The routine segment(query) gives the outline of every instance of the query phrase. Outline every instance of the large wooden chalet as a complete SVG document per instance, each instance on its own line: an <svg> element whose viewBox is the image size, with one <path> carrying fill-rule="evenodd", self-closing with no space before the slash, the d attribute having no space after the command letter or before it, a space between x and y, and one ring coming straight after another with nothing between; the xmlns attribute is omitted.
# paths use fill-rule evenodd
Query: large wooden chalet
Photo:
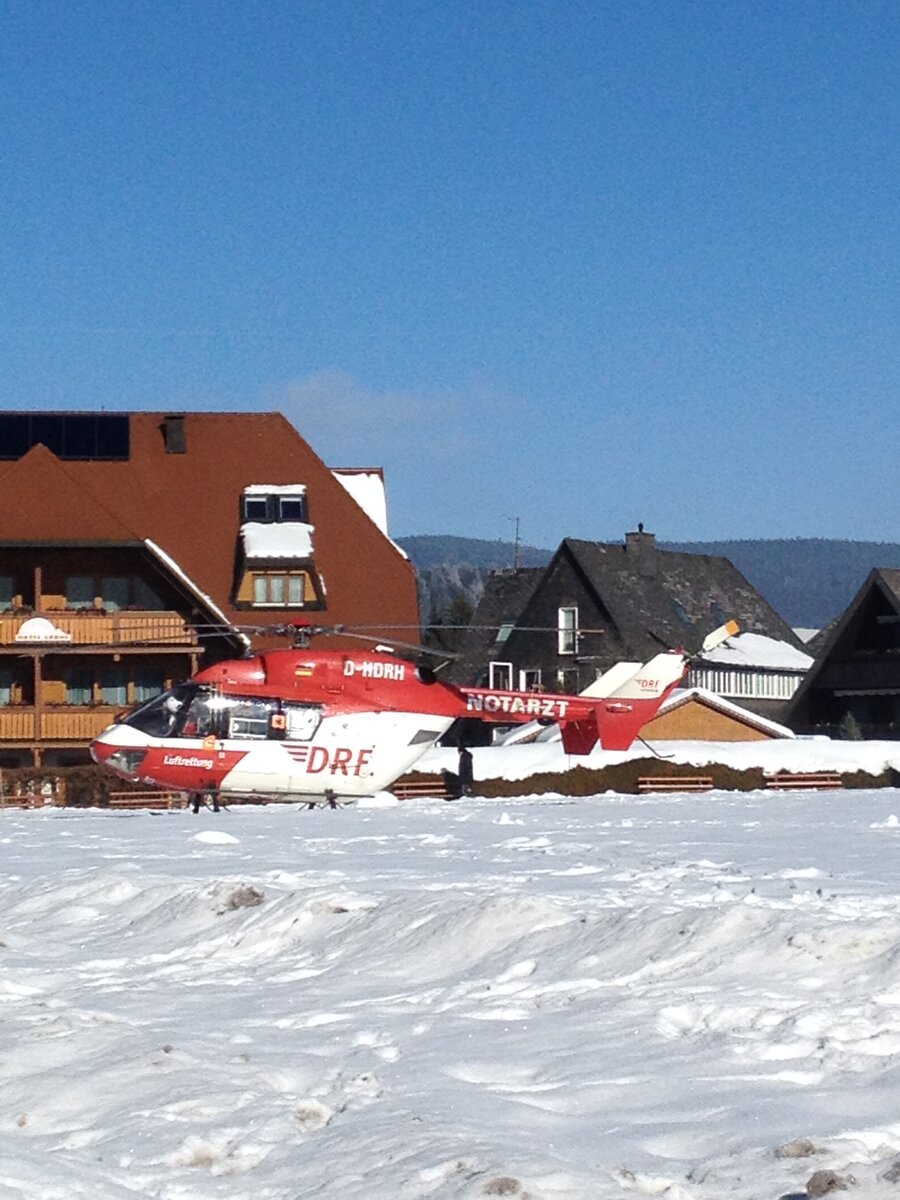
<svg viewBox="0 0 900 1200"><path fill-rule="evenodd" d="M454 671L454 679L505 688L580 691L617 661L646 661L661 650L680 647L697 653L706 634L729 619L737 619L742 632L785 648L781 656L737 654L726 664L709 664L716 677L692 679L692 684L704 684L740 699L740 703L768 716L777 717L811 661L794 632L727 558L665 550L657 546L654 535L641 529L627 534L624 543L599 543L570 539L563 541L547 567L494 573L471 620L475 628Z"/></svg>
<svg viewBox="0 0 900 1200"><path fill-rule="evenodd" d="M121 711L196 671L197 666L246 651L247 639L235 625L273 625L299 619L376 627L419 626L414 568L386 533L383 480L380 471L332 471L279 413L0 413L0 766L65 766L87 761L87 743Z"/></svg>

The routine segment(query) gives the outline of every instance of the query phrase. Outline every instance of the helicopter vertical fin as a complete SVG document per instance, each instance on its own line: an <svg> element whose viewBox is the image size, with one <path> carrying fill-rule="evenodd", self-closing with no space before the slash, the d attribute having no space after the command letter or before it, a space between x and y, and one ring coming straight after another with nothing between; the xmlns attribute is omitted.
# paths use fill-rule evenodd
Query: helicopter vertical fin
<svg viewBox="0 0 900 1200"><path fill-rule="evenodd" d="M687 667L687 658L683 653L668 651L657 655L626 681L604 701L597 715L600 742L605 750L625 750L629 748L641 729L656 713L664 701L683 678Z"/></svg>
<svg viewBox="0 0 900 1200"><path fill-rule="evenodd" d="M579 695L587 697L605 697L609 695L639 671L642 665L640 662L617 662L584 689Z"/></svg>

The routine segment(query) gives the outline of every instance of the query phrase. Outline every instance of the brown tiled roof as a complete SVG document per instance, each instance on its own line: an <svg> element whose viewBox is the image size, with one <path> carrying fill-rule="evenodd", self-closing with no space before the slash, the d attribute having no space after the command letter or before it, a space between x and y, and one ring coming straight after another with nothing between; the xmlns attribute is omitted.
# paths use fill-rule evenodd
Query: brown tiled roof
<svg viewBox="0 0 900 1200"><path fill-rule="evenodd" d="M239 549L240 496L249 484L305 484L314 534L315 563L327 589L327 612L316 619L346 623L418 624L415 570L399 549L386 538L281 413L188 413L184 415L185 453L167 453L163 435L164 413L130 413L130 458L122 461L59 460L41 445L19 460L0 464L0 542L121 542L149 539L161 546L232 620L248 620L231 606L236 555Z"/></svg>
<svg viewBox="0 0 900 1200"><path fill-rule="evenodd" d="M72 469L76 464L62 462L41 444L16 461L2 464L3 470L0 476L0 542L21 541L29 544L60 541L98 543L141 542L142 536L115 511L116 504L105 503L101 494L95 494Z"/></svg>

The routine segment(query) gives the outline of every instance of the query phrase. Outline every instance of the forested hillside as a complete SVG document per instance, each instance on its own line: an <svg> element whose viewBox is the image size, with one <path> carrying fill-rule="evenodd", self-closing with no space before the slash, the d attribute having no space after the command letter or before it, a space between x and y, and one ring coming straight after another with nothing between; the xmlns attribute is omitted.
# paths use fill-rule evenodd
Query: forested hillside
<svg viewBox="0 0 900 1200"><path fill-rule="evenodd" d="M821 628L844 610L874 566L900 568L900 544L822 539L775 539L660 544L661 548L724 556L730 559L785 620L796 627ZM423 620L436 620L445 614L451 602L461 596L473 605L480 595L487 574L493 569L513 567L516 551L511 543L446 536L418 536L397 539L418 570ZM550 560L552 550L520 545L517 558L520 566L540 566Z"/></svg>
<svg viewBox="0 0 900 1200"><path fill-rule="evenodd" d="M518 555L512 543L434 535L396 539L415 565L418 574L421 616L424 622L445 620L452 601L463 598L472 609L482 593L485 578L493 570L513 567L516 562L521 566L544 566L553 554L550 550L519 546Z"/></svg>

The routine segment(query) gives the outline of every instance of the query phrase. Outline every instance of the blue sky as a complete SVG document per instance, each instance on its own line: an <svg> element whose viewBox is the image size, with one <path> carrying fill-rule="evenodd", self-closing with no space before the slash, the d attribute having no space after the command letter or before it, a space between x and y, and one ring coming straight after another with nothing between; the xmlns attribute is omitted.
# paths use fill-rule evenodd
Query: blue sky
<svg viewBox="0 0 900 1200"><path fill-rule="evenodd" d="M328 464L385 467L392 531L509 538L517 515L523 542L554 547L562 537L617 538L640 521L664 540L794 536L900 541L900 8L895 2L594 2L370 2L6 0L0 5L0 213L0 404L16 409L282 409Z"/></svg>

